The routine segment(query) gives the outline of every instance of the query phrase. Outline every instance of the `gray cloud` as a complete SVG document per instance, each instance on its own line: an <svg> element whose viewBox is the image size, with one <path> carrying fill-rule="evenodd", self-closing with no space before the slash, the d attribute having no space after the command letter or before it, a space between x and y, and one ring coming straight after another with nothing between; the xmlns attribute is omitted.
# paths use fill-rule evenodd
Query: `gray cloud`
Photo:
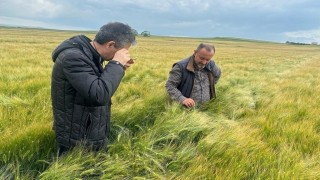
<svg viewBox="0 0 320 180"><path fill-rule="evenodd" d="M3 15L16 17L33 18L41 17L44 18L51 18L57 16L62 12L63 12L63 7L61 4L57 4L50 1L42 0L26 0L28 1L20 0L5 0L1 2L0 7L0 14Z"/></svg>
<svg viewBox="0 0 320 180"><path fill-rule="evenodd" d="M306 39L313 42L320 42L320 27L316 29L306 30L290 32L285 32L284 35L297 41L301 41L301 39Z"/></svg>
<svg viewBox="0 0 320 180"><path fill-rule="evenodd" d="M42 22L43 21L30 20L22 18L17 18L2 16L0 16L0 25L4 25L15 26L30 27L31 24L33 26L31 27L44 28L54 29L69 30L88 30L88 28L86 28L74 26L63 25L59 24Z"/></svg>
<svg viewBox="0 0 320 180"><path fill-rule="evenodd" d="M119 21L127 23L139 31L148 30L153 34L162 35L192 36L197 37L208 37L223 36L276 41L282 42L288 40L290 41L296 39L299 35L299 41L320 41L318 36L320 17L320 13L317 7L320 7L320 1L310 0L235 0L231 1L221 0L213 0L209 1L197 0L164 0L160 1L148 0L110 0L106 1L96 0L71 0L67 1L59 0L4 0L0 2L0 24L8 23L8 18L12 18L11 24L22 24L32 26L48 26L60 28L83 29L97 29L102 25L108 22L115 21Z"/></svg>

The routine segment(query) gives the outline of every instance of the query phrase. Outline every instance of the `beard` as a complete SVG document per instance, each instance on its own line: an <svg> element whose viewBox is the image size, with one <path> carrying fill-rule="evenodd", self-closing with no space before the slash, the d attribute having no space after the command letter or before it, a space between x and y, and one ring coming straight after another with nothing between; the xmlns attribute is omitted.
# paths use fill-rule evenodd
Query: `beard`
<svg viewBox="0 0 320 180"><path fill-rule="evenodd" d="M204 68L205 68L206 65L201 64L199 63L195 63L197 69L202 70Z"/></svg>

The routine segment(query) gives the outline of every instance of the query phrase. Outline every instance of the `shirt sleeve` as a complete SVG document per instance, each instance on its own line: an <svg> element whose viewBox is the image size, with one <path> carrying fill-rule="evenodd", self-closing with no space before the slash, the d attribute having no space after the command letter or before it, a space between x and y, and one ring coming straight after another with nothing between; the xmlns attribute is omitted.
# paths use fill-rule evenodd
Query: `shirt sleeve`
<svg viewBox="0 0 320 180"><path fill-rule="evenodd" d="M182 94L177 88L181 82L182 74L181 70L177 64L172 68L172 69L169 74L169 76L165 86L166 86L166 89L171 99L177 101L181 103L182 102L186 99L186 97L182 95Z"/></svg>

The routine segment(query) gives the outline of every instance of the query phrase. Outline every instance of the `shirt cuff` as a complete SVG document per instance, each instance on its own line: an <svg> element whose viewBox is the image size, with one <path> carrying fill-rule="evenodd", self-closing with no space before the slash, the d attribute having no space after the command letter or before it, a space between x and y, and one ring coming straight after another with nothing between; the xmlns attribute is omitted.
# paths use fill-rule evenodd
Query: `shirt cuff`
<svg viewBox="0 0 320 180"><path fill-rule="evenodd" d="M186 99L187 99L187 98L181 95L182 96L178 97L177 101L181 103Z"/></svg>

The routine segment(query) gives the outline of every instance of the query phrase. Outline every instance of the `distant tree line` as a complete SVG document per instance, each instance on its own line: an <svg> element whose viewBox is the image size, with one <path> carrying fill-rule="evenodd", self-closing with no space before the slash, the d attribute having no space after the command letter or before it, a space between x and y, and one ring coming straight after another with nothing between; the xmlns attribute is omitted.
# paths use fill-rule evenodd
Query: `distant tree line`
<svg viewBox="0 0 320 180"><path fill-rule="evenodd" d="M144 31L140 33L141 36L146 37L150 37L151 35L152 34L148 31ZM135 35L138 36L139 34L137 30L134 29L132 30Z"/></svg>
<svg viewBox="0 0 320 180"><path fill-rule="evenodd" d="M318 43L317 42L313 42L310 44L311 43L306 43L294 42L286 41L286 44L299 45L318 45Z"/></svg>

